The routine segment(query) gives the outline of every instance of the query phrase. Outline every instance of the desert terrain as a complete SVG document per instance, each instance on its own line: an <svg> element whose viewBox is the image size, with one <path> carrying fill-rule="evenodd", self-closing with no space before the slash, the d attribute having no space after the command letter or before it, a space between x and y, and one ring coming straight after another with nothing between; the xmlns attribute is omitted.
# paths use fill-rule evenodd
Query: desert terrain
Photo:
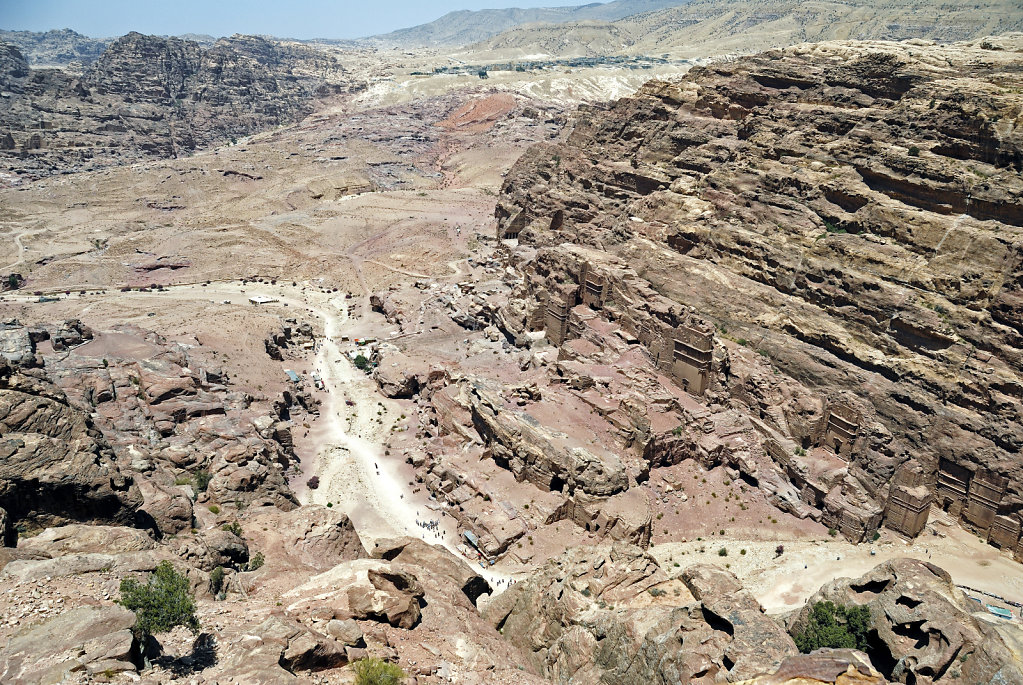
<svg viewBox="0 0 1023 685"><path fill-rule="evenodd" d="M11 130L0 176L0 674L3 682L354 683L352 664L371 656L400 665L412 683L852 682L1023 682L1023 577L1021 424L1021 33L950 43L847 40L797 45L738 59L740 31L715 24L703 42L664 56L649 23L684 10L655 8L629 24L641 58L578 63L578 55L613 56L602 25L519 27L469 46L383 47L234 37L211 48L138 35L81 50L95 65L53 65L51 46L33 62L51 70L33 82L12 50L4 82L20 97L0 118L11 123L33 102L43 103L54 126ZM122 578L144 578L166 559L182 571L198 599L199 637L177 626L144 661L131 614L117 603ZM133 87L115 126L105 113L121 74L170 49L184 51L185 94L220 86L227 96L182 107ZM818 600L870 607L870 645L800 654L795 642ZM239 82L271 91L281 62L295 75L273 111L250 104L271 100L213 74L207 49L229 57ZM983 30L1011 29L1018 16L1001 6ZM62 106L73 76L79 112ZM507 60L546 61L516 70Z"/></svg>

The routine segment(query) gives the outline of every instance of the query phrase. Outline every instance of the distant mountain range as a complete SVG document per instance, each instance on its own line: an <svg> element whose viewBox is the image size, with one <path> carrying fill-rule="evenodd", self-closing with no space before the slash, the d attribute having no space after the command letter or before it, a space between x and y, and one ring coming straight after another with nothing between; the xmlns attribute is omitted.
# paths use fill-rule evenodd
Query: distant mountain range
<svg viewBox="0 0 1023 685"><path fill-rule="evenodd" d="M671 53L675 56L689 57L752 52L801 43L840 39L873 40L925 39L940 42L962 41L1023 30L1023 9L1018 0L901 0L895 3L890 0L694 0L685 4L610 21L581 21L520 25L467 47L474 59L513 59L539 56L579 56Z"/></svg>
<svg viewBox="0 0 1023 685"><path fill-rule="evenodd" d="M442 46L465 45L482 41L521 25L538 23L549 24L560 24L585 21L600 21L609 22L648 12L686 4L687 0L615 0L607 3L592 3L579 6L525 9L515 8L472 11L467 10L452 12L432 22L372 37L368 40L387 46L413 47L418 46Z"/></svg>
<svg viewBox="0 0 1023 685"><path fill-rule="evenodd" d="M951 42L1023 30L1023 7L1018 0L779 0L616 0L569 7L523 9L515 8L452 12L432 22L360 40L325 39L302 42L330 44L342 48L368 44L386 48L435 47L448 50L463 47L472 59L491 60L671 53L676 58L752 52L799 43L838 39L902 40L914 38ZM64 66L77 61L86 67L96 61L114 38L91 38L69 29L42 32L0 30L0 40L18 47L31 66ZM217 40L211 36L191 34L180 37L210 48Z"/></svg>
<svg viewBox="0 0 1023 685"><path fill-rule="evenodd" d="M83 35L69 29L59 29L42 32L0 30L0 41L16 46L24 55L31 66L39 67L50 66L63 66L75 61L88 65L96 60L114 39L110 38L94 38Z"/></svg>

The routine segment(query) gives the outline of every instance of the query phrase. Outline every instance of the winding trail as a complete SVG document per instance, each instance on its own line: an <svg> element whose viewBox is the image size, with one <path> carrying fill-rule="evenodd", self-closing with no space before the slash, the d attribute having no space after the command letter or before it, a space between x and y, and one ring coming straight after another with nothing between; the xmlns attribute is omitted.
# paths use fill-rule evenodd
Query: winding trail
<svg viewBox="0 0 1023 685"><path fill-rule="evenodd" d="M325 505L330 502L352 517L362 538L372 542L378 539L411 536L445 548L466 562L499 592L506 587L510 577L465 557L457 548L457 523L435 504L412 492L407 479L400 475L402 465L395 457L386 455L383 444L389 426L373 412L385 401L370 378L354 367L336 342L356 331L356 321L348 316L346 302L343 296L300 291L292 286L268 286L215 281L204 287L199 284L166 286L167 292L90 292L88 296L95 304L96 299L167 300L179 299L202 301L229 299L233 304L244 304L260 290L295 308L310 310L322 319L324 330L312 367L320 374L327 391L323 400L315 444L316 462L313 467L321 482L320 488L299 493L300 501ZM437 520L440 526L436 533L420 527L416 521ZM4 300L31 302L37 297L19 294ZM345 405L346 396L356 401L354 409ZM350 425L344 416L354 411Z"/></svg>
<svg viewBox="0 0 1023 685"><path fill-rule="evenodd" d="M22 242L23 238L34 233L34 231L26 230L13 235L13 240L18 250L17 254L18 258L16 261L0 268L3 271L11 270L25 263L25 253L27 250Z"/></svg>

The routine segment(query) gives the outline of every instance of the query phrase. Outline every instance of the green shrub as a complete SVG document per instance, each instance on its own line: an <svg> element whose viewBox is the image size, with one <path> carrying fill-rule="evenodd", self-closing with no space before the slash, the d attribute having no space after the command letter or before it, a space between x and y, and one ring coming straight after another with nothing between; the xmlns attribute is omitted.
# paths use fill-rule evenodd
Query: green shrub
<svg viewBox="0 0 1023 685"><path fill-rule="evenodd" d="M227 532L229 532L239 537L243 537L243 533L242 529L240 525L237 521L232 521L228 523L221 526L221 529Z"/></svg>
<svg viewBox="0 0 1023 685"><path fill-rule="evenodd" d="M728 552L726 548L720 548L718 551L718 556L724 557L728 555Z"/></svg>
<svg viewBox="0 0 1023 685"><path fill-rule="evenodd" d="M829 528L828 532L829 536L834 537L836 537L838 532L835 528Z"/></svg>
<svg viewBox="0 0 1023 685"><path fill-rule="evenodd" d="M200 469L195 474L195 481L196 491L200 493L205 493L212 478L210 473L204 469Z"/></svg>
<svg viewBox="0 0 1023 685"><path fill-rule="evenodd" d="M866 650L869 646L867 636L871 628L869 608L865 605L848 607L824 601L813 604L805 630L794 634L794 641L802 653L809 653L820 648L842 648Z"/></svg>
<svg viewBox="0 0 1023 685"><path fill-rule="evenodd" d="M219 595L219 594L223 588L224 578L224 569L218 565L210 574L209 587L211 593L215 596Z"/></svg>
<svg viewBox="0 0 1023 685"><path fill-rule="evenodd" d="M356 675L355 685L401 685L404 681L406 675L400 667L376 658L367 658L356 662L352 667Z"/></svg>
<svg viewBox="0 0 1023 685"><path fill-rule="evenodd" d="M919 156L920 152L919 146L918 148L916 145L909 147L908 151L908 155L916 157Z"/></svg>
<svg viewBox="0 0 1023 685"><path fill-rule="evenodd" d="M250 559L246 567L246 570L251 571L255 571L262 567L265 563L265 559L262 553L257 551Z"/></svg>
<svg viewBox="0 0 1023 685"><path fill-rule="evenodd" d="M209 505L208 510L215 515L220 513L220 509L219 506L215 505Z"/></svg>
<svg viewBox="0 0 1023 685"><path fill-rule="evenodd" d="M134 632L144 646L148 642L149 637L157 633L166 632L177 626L184 626L194 633L198 633L200 626L195 614L195 602L191 592L188 578L175 570L169 561L161 561L145 585L132 578L124 578L120 584L121 604L136 614L136 622Z"/></svg>

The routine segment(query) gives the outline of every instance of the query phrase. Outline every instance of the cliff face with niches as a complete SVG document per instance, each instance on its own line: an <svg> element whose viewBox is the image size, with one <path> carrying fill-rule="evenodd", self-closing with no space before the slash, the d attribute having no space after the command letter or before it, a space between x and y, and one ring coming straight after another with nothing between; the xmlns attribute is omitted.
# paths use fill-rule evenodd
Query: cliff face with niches
<svg viewBox="0 0 1023 685"><path fill-rule="evenodd" d="M1021 400L1023 396L1023 121L1023 40L1012 36L956 45L844 42L799 46L693 70L678 83L651 82L633 97L581 111L564 143L531 148L507 176L497 208L498 234L539 250L530 274L545 294L559 281L585 292L585 270L549 266L574 263L565 250L600 251L635 272L619 284L608 274L612 305L603 312L637 334L684 311L713 325L716 350L756 349L776 376L716 367L709 401L741 408L804 451L822 449L848 460L848 476L890 520L910 518L910 535L931 500L997 543L1018 553L1023 484ZM780 378L803 388L824 410L803 426L795 417L793 392L777 392ZM802 489L801 501L820 508L829 494ZM635 300L645 288L656 295L656 307ZM647 345L656 358L661 342Z"/></svg>

